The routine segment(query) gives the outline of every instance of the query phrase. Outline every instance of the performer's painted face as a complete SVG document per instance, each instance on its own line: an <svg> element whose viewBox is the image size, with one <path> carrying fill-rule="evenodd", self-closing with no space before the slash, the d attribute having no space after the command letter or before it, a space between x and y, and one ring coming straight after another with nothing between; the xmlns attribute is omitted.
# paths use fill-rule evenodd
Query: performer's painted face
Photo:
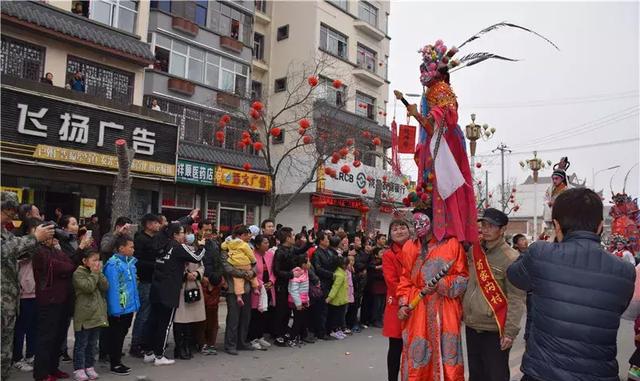
<svg viewBox="0 0 640 381"><path fill-rule="evenodd" d="M552 176L552 181L554 185L554 186L558 186L563 182L563 178L559 176L555 175Z"/></svg>
<svg viewBox="0 0 640 381"><path fill-rule="evenodd" d="M418 238L422 238L426 236L431 230L431 222L429 217L425 213L417 212L413 214L415 230Z"/></svg>

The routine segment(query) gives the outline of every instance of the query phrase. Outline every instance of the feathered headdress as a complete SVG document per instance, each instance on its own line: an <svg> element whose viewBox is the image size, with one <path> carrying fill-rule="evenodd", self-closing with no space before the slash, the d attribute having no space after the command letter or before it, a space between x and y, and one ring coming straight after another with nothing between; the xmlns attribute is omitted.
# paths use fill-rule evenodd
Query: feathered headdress
<svg viewBox="0 0 640 381"><path fill-rule="evenodd" d="M628 241L626 237L622 235L618 234L614 234L611 240L611 241L613 244L622 243L625 245L629 244L628 243Z"/></svg>
<svg viewBox="0 0 640 381"><path fill-rule="evenodd" d="M447 49L442 40L437 40L434 45L427 45L418 51L422 54L423 61L420 67L421 74L420 79L422 84L425 86L432 81L443 77L446 73L455 71L464 67L472 66L489 59L497 59L507 61L518 61L518 60L487 52L471 53L466 55L459 59L454 59L454 55L466 44L478 39L483 35L491 31L504 27L514 28L523 30L533 34L543 39L559 50L556 44L547 38L532 30L515 24L505 22L501 22L483 29L460 44L458 48L454 47Z"/></svg>

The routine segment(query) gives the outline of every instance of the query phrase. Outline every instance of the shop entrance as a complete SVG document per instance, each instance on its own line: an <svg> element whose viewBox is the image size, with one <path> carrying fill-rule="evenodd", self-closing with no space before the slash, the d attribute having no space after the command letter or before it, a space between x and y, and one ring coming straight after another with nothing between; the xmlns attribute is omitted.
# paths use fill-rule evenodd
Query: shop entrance
<svg viewBox="0 0 640 381"><path fill-rule="evenodd" d="M359 221L359 217L341 215L327 214L319 217L318 222L319 227L324 230L328 229L332 230L336 230L340 227L344 228L345 232L352 234L355 234L358 226Z"/></svg>
<svg viewBox="0 0 640 381"><path fill-rule="evenodd" d="M55 220L56 218L55 212L56 208L61 208L63 215L70 214L68 215L79 216L80 196L77 194L46 191L45 194L45 200L44 204L45 206L44 213L47 220Z"/></svg>

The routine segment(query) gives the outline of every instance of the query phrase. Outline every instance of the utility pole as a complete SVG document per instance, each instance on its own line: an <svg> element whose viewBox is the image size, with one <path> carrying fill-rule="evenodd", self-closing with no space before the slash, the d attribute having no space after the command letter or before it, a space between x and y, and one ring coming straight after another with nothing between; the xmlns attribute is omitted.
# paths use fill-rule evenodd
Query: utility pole
<svg viewBox="0 0 640 381"><path fill-rule="evenodd" d="M496 149L492 150L492 153L496 151L500 151L501 153L501 208L503 212L505 211L506 207L504 187L505 183L505 174L504 157L505 151L509 152L509 153L513 152L508 148L508 146L503 143L500 143L500 144Z"/></svg>

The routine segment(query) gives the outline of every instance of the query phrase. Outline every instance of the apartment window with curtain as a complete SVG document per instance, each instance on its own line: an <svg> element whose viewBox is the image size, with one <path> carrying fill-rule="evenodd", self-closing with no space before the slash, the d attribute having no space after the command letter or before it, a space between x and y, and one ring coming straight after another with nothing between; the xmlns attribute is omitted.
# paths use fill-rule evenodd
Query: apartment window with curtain
<svg viewBox="0 0 640 381"><path fill-rule="evenodd" d="M211 1L210 6L212 9L212 16L210 26L213 30L223 35L233 38L242 42L246 45L251 46L253 35L253 17L243 13L236 9L218 1Z"/></svg>
<svg viewBox="0 0 640 381"><path fill-rule="evenodd" d="M264 60L264 37L263 35L258 33L254 33L254 45L253 54L254 58L258 59L259 60Z"/></svg>
<svg viewBox="0 0 640 381"><path fill-rule="evenodd" d="M255 0L255 7L256 11L259 11L263 13L266 13L267 3L267 1L265 0Z"/></svg>
<svg viewBox="0 0 640 381"><path fill-rule="evenodd" d="M169 38L161 34L156 34L155 41L155 48L156 64L154 68L174 75L211 86L242 97L247 96L249 67L245 65L219 55L215 53L197 48L180 41Z"/></svg>
<svg viewBox="0 0 640 381"><path fill-rule="evenodd" d="M209 2L205 0L191 1L177 1L151 1L150 7L153 8L158 9L189 20L202 27L206 26L208 7Z"/></svg>
<svg viewBox="0 0 640 381"><path fill-rule="evenodd" d="M376 120L375 113L375 98L372 97L360 92L356 92L355 106L356 114L363 116L371 120Z"/></svg>
<svg viewBox="0 0 640 381"><path fill-rule="evenodd" d="M377 53L370 49L359 43L358 42L357 51L357 65L361 68L365 69L371 72L376 73L377 59Z"/></svg>
<svg viewBox="0 0 640 381"><path fill-rule="evenodd" d="M347 36L332 29L321 23L320 34L320 48L332 54L347 60L348 55L347 54Z"/></svg>
<svg viewBox="0 0 640 381"><path fill-rule="evenodd" d="M0 68L0 72L4 75L37 81L43 76L45 48L4 36L2 36L1 41Z"/></svg>
<svg viewBox="0 0 640 381"><path fill-rule="evenodd" d="M359 1L359 12L358 14L359 18L373 26L377 28L378 26L378 9L369 3L365 1Z"/></svg>
<svg viewBox="0 0 640 381"><path fill-rule="evenodd" d="M134 34L135 29L138 1L118 0L94 0L90 2L89 13L89 18L91 19Z"/></svg>
<svg viewBox="0 0 640 381"><path fill-rule="evenodd" d="M318 98L326 100L329 104L333 106L340 107L344 106L345 99L347 92L347 87L343 84L339 90L335 88L332 83L333 81L325 77L321 77L318 90Z"/></svg>

